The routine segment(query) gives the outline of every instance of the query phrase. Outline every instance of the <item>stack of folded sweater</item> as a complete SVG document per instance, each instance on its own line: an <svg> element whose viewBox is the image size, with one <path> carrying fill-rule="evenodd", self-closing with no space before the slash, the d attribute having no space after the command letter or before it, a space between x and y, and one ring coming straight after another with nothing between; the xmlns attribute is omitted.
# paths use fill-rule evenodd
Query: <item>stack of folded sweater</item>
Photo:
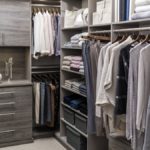
<svg viewBox="0 0 150 150"><path fill-rule="evenodd" d="M135 12L132 16L132 20L144 19L149 18L150 18L150 0L136 0L135 3Z"/></svg>
<svg viewBox="0 0 150 150"><path fill-rule="evenodd" d="M62 69L66 69L75 71L79 72L84 73L84 68L83 61L81 56L65 56L63 62L63 64Z"/></svg>
<svg viewBox="0 0 150 150"><path fill-rule="evenodd" d="M86 87L84 87L85 83L85 80L80 78L74 78L76 79L65 80L65 86L70 89L74 90L74 91L79 93L87 95L86 94Z"/></svg>
<svg viewBox="0 0 150 150"><path fill-rule="evenodd" d="M82 36L86 36L89 34L87 32L83 32L85 33L76 34L71 37L69 42L65 43L64 46L67 47L82 47L82 45L85 40L86 39L82 38Z"/></svg>
<svg viewBox="0 0 150 150"><path fill-rule="evenodd" d="M73 108L81 111L82 113L87 114L87 104L86 99L82 98L81 97L74 94L73 95L65 96L64 99L64 103L68 104L69 106Z"/></svg>

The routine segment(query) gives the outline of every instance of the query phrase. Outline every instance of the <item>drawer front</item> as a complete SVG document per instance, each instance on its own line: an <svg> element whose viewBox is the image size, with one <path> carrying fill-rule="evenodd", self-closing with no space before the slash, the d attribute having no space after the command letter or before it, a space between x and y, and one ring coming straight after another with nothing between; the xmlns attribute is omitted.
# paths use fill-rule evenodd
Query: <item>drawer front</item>
<svg viewBox="0 0 150 150"><path fill-rule="evenodd" d="M30 86L26 86L28 87L23 87L7 88L0 88L0 107L4 107L5 105L6 109L8 107L15 107L15 111L25 111L29 109L31 109L32 105L32 87ZM0 112L1 114L1 109Z"/></svg>
<svg viewBox="0 0 150 150"><path fill-rule="evenodd" d="M16 108L16 102L7 102L5 103L0 103L0 115L3 114L14 113Z"/></svg>
<svg viewBox="0 0 150 150"><path fill-rule="evenodd" d="M28 87L24 87L6 88L0 88L0 131L5 130L10 130L10 127L17 128L22 127L26 128L28 127L32 127L32 90L31 86L26 86Z"/></svg>
<svg viewBox="0 0 150 150"><path fill-rule="evenodd" d="M25 113L16 113L18 114L14 113L2 114L0 116L0 131L10 130L14 129L23 128L32 128L32 114L31 110L29 113L28 111Z"/></svg>
<svg viewBox="0 0 150 150"><path fill-rule="evenodd" d="M32 128L21 128L23 129L19 129L15 130L15 129L3 131L0 132L0 144L11 142L19 141L24 140L32 139Z"/></svg>

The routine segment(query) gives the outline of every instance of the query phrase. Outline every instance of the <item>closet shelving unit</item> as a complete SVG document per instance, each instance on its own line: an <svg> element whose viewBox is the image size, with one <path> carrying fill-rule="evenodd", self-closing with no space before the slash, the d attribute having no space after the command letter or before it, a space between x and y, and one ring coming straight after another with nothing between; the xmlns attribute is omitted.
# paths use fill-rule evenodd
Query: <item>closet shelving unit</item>
<svg viewBox="0 0 150 150"><path fill-rule="evenodd" d="M124 34L128 33L129 34L141 32L144 33L150 33L150 19L135 20L127 21L115 22L115 11L114 13L115 8L115 4L113 2L112 5L112 18L111 23L92 25L93 16L93 12L97 11L96 10L96 2L101 1L99 0L89 0L84 3L88 3L88 7L87 5L85 6L89 8L89 22L88 27L82 27L66 28L68 29L63 28L63 21L64 11L67 10L73 10L77 8L81 8L81 6L82 0L75 1L66 0L62 0L61 7L62 5L62 51L61 62L63 61L63 57L66 55L71 54L75 54L79 53L80 48L68 48L63 46L64 43L68 41L71 36L78 32L81 32L87 30L86 28L88 28L88 32L92 34L109 34L111 37L111 41L115 41L116 37L120 34ZM129 141L128 141L124 138L115 138L109 137L108 142L108 147L110 148L104 148L99 144L101 143L106 144L106 141L97 137L93 137L87 136L88 142L88 150L96 150L101 148L104 150L108 150L106 149L113 150L123 150L121 149L127 150L131 150L131 146ZM63 136L64 140L66 135L65 129L65 125L63 115L63 111L64 106L68 107L63 103L63 96L68 92L66 91L73 92L68 89L65 89L64 84L64 80L67 79L75 73L70 71L65 70L61 70L61 83L62 87L61 92L61 128L60 130L61 134L57 136ZM121 121L125 123L125 119ZM68 146L68 142L67 144L65 139L64 141Z"/></svg>
<svg viewBox="0 0 150 150"><path fill-rule="evenodd" d="M85 119L89 118L84 114L79 111L72 108L68 105L63 102L63 97L68 95L75 94L80 96L86 98L86 95L84 95L68 88L64 86L64 82L66 79L70 79L76 77L83 78L85 74L78 72L65 69L61 69L61 105L60 110L61 108L60 119L61 122L59 140L61 140L65 146L69 149L73 150L74 148L70 146L67 142L66 137L66 126L68 126L75 130L76 132L80 133L83 137L87 138L89 136L78 129L78 128L68 122L64 119L64 108L68 108L68 109L85 118ZM88 7L88 1L86 0L76 0L78 1L62 0L61 2L62 26L62 35L61 40L62 38L61 44L62 44L61 62L63 61L63 57L67 55L82 55L82 48L78 47L64 47L64 44L70 40L71 36L75 35L75 34L84 32L88 32L88 25L86 26L80 26L74 27L64 28L64 14L65 10L75 10Z"/></svg>

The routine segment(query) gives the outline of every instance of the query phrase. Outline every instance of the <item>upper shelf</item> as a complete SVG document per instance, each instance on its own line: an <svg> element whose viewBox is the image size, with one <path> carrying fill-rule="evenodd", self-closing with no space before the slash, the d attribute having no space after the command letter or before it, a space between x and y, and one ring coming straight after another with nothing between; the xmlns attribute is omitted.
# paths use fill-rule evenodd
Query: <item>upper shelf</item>
<svg viewBox="0 0 150 150"><path fill-rule="evenodd" d="M112 25L123 25L132 24L137 25L145 23L150 23L150 19L142 19L138 20L134 20L124 21L117 22L113 22Z"/></svg>
<svg viewBox="0 0 150 150"><path fill-rule="evenodd" d="M111 23L105 23L107 24L102 24L90 25L91 28L100 27L110 27L111 25Z"/></svg>
<svg viewBox="0 0 150 150"><path fill-rule="evenodd" d="M88 29L88 26L79 26L75 27L71 27L67 28L62 28L62 31L66 31L75 30L79 30Z"/></svg>

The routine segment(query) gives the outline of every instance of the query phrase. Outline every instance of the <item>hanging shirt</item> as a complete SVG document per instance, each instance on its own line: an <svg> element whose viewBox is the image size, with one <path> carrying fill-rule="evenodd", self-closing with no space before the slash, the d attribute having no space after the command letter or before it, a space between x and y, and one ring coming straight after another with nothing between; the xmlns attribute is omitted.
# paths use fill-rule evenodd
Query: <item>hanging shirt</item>
<svg viewBox="0 0 150 150"><path fill-rule="evenodd" d="M36 55L40 53L40 41L39 43L40 39L40 34L39 30L40 26L39 14L37 12L33 18L34 33L34 56L33 54L34 58L38 58L37 57Z"/></svg>
<svg viewBox="0 0 150 150"><path fill-rule="evenodd" d="M130 55L129 55L131 47L132 48L134 47L131 45L129 45L127 46L123 49L121 50L119 58L118 68L118 72L116 78L117 78L116 93L116 100L115 109L115 113L120 115L122 114L126 114L126 110L127 98L127 91L128 79L129 63L129 59Z"/></svg>
<svg viewBox="0 0 150 150"><path fill-rule="evenodd" d="M128 140L131 140L131 142L133 150L137 150L140 145L144 145L139 142L139 141L143 141L140 136L137 136L136 123L136 119L137 105L137 101L138 83L138 65L140 52L144 46L145 47L147 44L148 43L143 44L139 43L138 45L133 48L130 52L130 62L129 69L128 86L127 104L126 125L126 136Z"/></svg>
<svg viewBox="0 0 150 150"><path fill-rule="evenodd" d="M148 102L150 91L150 65L149 67L150 61L150 45L147 46L141 50L140 54L139 63L138 80L138 90L137 107L137 115L136 126L138 130L145 130L146 118L146 114Z"/></svg>
<svg viewBox="0 0 150 150"><path fill-rule="evenodd" d="M48 33L49 37L50 51L49 56L50 54L50 56L54 54L54 47L53 43L54 39L53 40L53 36L52 32L53 34L52 30L53 32L52 28L53 30L52 23L52 18L51 14L50 14L47 12L46 11L47 15L48 19L47 17L48 21Z"/></svg>
<svg viewBox="0 0 150 150"><path fill-rule="evenodd" d="M55 55L58 56L60 55L61 49L60 39L61 35L61 18L59 13L58 15L58 19L57 17L58 21L57 26L57 30L56 43Z"/></svg>
<svg viewBox="0 0 150 150"><path fill-rule="evenodd" d="M116 90L116 85L117 81L116 83L117 79L116 78L118 70L119 57L121 49L122 49L128 45L129 44L133 42L132 38L130 37L128 37L125 41L121 43L112 50L110 62L108 68L107 74L105 79L104 86L106 93L107 96L109 100L109 104L110 103L114 106L115 106Z"/></svg>
<svg viewBox="0 0 150 150"><path fill-rule="evenodd" d="M50 54L50 41L49 43L50 39L49 34L48 29L49 31L48 27L49 28L48 20L48 16L47 12L43 14L44 22L44 30L45 44L45 50L42 51L43 56L44 55L46 55Z"/></svg>
<svg viewBox="0 0 150 150"><path fill-rule="evenodd" d="M46 49L45 40L44 27L44 18L42 13L40 12L38 12L40 25L39 26L39 38L40 38L38 42L40 43L40 52L41 54L44 53L45 49Z"/></svg>
<svg viewBox="0 0 150 150"><path fill-rule="evenodd" d="M99 91L97 92L96 105L104 105L109 103L109 102L106 96L104 88L104 81L106 76L109 63L111 55L111 50L120 43L117 42L111 45L107 48L104 60L104 63L102 72L101 79L99 87Z"/></svg>

